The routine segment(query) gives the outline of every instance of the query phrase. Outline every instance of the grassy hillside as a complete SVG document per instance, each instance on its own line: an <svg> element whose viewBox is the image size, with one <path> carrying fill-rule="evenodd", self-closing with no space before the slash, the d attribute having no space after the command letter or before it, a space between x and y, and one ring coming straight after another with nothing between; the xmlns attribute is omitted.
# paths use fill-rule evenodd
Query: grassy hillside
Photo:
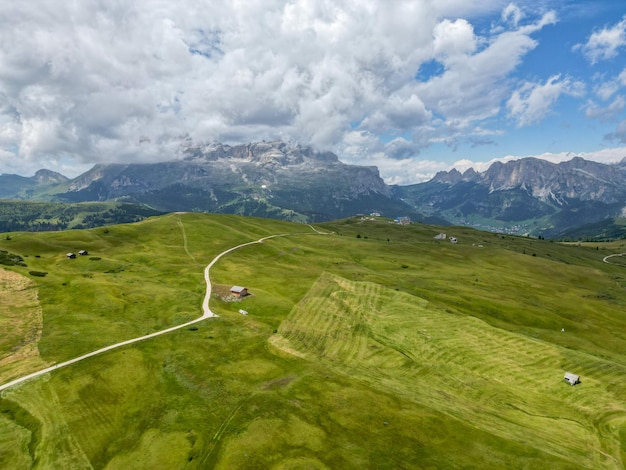
<svg viewBox="0 0 626 470"><path fill-rule="evenodd" d="M133 224L81 231L0 236L0 250L21 256L27 266L6 266L0 279L1 296L15 301L0 304L0 324L5 335L0 340L0 384L54 362L60 362L112 343L182 323L201 315L204 265L225 249L272 234L293 234L243 248L222 258L211 271L214 288L211 306L220 316L177 331L91 358L3 392L0 401L0 468L622 468L626 458L626 277L623 264L603 264L602 257L626 251L620 244L572 246L448 227L396 226L383 221L351 219L317 226L333 235L319 235L306 225L230 216L173 214ZM228 288L235 284L247 286L253 295L237 303L228 297ZM582 383L572 388L562 380L565 370L580 374ZM458 244L433 239L441 230L458 238ZM68 260L64 253L87 249L90 255Z"/></svg>
<svg viewBox="0 0 626 470"><path fill-rule="evenodd" d="M606 421L606 425L614 424L613 417L626 415L626 404L620 401L626 390L626 367L607 361L494 328L473 317L456 315L434 308L426 301L367 282L355 282L327 274L322 276L284 322L269 342L280 349L315 362L322 362L331 369L358 378L364 382L453 416L480 429L580 463L584 467L606 468L616 465L610 455L620 448L619 437L596 427L598 422ZM585 387L564 387L560 380L563 370L576 370L585 377Z"/></svg>
<svg viewBox="0 0 626 470"><path fill-rule="evenodd" d="M149 217L164 213L136 204L113 202L73 203L75 204L6 200L0 200L0 232L25 231L51 231L71 229L84 229L107 225L137 222Z"/></svg>

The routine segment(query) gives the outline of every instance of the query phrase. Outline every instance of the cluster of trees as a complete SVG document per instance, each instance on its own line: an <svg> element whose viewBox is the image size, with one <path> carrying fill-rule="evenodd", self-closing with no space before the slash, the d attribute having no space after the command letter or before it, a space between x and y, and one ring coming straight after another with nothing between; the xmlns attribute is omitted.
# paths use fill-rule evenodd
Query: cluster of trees
<svg viewBox="0 0 626 470"><path fill-rule="evenodd" d="M82 229L115 224L136 222L148 217L161 214L162 213L139 205L127 203L78 203L74 204L14 201L0 201L0 232L27 231L31 232L46 231L57 231L69 229Z"/></svg>
<svg viewBox="0 0 626 470"><path fill-rule="evenodd" d="M102 212L87 215L82 218L82 222L76 224L71 228L78 229L84 229L97 227L107 225L111 225L137 222L142 220L147 217L160 214L161 213L150 209L146 209L139 206L129 204L125 204Z"/></svg>
<svg viewBox="0 0 626 470"><path fill-rule="evenodd" d="M22 266L26 266L26 265L22 257L19 255L8 252L4 250L0 250L0 264L10 266L15 265Z"/></svg>

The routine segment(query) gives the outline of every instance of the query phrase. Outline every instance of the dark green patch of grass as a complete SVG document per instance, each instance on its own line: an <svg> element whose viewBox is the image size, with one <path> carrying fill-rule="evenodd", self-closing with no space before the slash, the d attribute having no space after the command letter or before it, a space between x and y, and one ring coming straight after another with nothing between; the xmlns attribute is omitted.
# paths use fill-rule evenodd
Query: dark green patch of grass
<svg viewBox="0 0 626 470"><path fill-rule="evenodd" d="M41 422L25 409L17 403L10 400L0 400L0 414L5 418L24 428L29 430L30 434L27 446L29 455L32 460L35 460L35 453L42 437L41 432L42 427Z"/></svg>
<svg viewBox="0 0 626 470"><path fill-rule="evenodd" d="M11 266L27 266L22 256L9 252L5 250L0 250L0 265Z"/></svg>
<svg viewBox="0 0 626 470"><path fill-rule="evenodd" d="M29 271L29 274L33 276L40 277L45 277L48 273L44 271Z"/></svg>

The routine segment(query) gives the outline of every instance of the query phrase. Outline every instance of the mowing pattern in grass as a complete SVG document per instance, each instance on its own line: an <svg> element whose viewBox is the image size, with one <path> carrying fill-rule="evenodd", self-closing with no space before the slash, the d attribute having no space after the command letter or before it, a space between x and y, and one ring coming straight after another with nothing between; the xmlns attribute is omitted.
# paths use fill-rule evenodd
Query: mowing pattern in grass
<svg viewBox="0 0 626 470"><path fill-rule="evenodd" d="M3 430L6 424L9 428L18 424L22 426L20 434L13 434L12 438L21 437L15 444L14 457L26 463L23 468L50 468L89 469L93 468L75 437L70 431L63 412L59 396L49 382L39 381L28 387L20 389L18 393L19 397L16 401L12 400L14 392L5 392L5 400L1 401L0 412L0 443L3 439ZM12 460L6 459L11 464L3 468L15 468ZM8 420L5 416L13 419ZM6 437L10 436L7 432Z"/></svg>
<svg viewBox="0 0 626 470"><path fill-rule="evenodd" d="M626 422L626 368L590 355L561 348L493 327L476 318L449 314L430 307L424 300L365 282L353 282L326 273L291 313L270 341L276 347L313 361L320 361L382 390L395 393L498 435L545 451L579 465L594 468L622 468L618 428ZM582 376L582 384L572 388L563 381L564 371L574 371Z"/></svg>
<svg viewBox="0 0 626 470"><path fill-rule="evenodd" d="M0 362L0 383L5 383L14 378L24 375L34 369L46 367L40 357L37 345L42 333L43 323L42 310L37 297L37 291L35 283L23 276L0 268L0 290L2 297L2 302L0 312Z"/></svg>

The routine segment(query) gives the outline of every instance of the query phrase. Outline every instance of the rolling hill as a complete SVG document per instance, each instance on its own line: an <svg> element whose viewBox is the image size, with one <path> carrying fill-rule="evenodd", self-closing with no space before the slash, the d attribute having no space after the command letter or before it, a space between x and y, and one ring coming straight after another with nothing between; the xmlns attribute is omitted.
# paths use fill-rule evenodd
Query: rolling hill
<svg viewBox="0 0 626 470"><path fill-rule="evenodd" d="M316 225L323 236L308 226L273 220L188 213L164 215L133 224L53 233L12 233L10 239L0 236L0 250L22 259L27 266L5 265L0 283L2 297L14 300L1 306L0 383L108 345L188 321L201 315L204 267L220 253L236 245L274 234L286 235L228 253L213 266L211 307L220 317L97 356L2 392L0 399L0 467L7 468L581 468L623 468L626 457L626 272L619 256L609 265L602 258L626 251L624 243L568 245L465 228L422 225L397 226L382 218L353 218ZM238 302L228 295L231 285L245 285L252 295ZM581 383L573 387L562 380L566 371L581 375ZM66 260L65 253L87 248L90 255ZM433 238L444 231L447 239Z"/></svg>

